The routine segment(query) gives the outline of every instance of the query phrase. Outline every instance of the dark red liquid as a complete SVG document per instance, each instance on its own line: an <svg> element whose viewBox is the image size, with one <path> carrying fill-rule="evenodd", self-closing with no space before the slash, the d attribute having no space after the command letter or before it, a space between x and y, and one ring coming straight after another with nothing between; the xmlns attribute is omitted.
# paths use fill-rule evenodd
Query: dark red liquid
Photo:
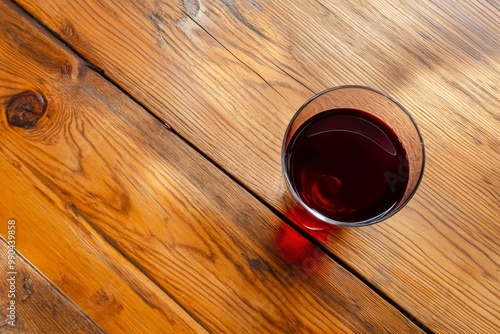
<svg viewBox="0 0 500 334"><path fill-rule="evenodd" d="M408 181L408 164L406 152L395 133L382 121L362 111L351 109L336 109L323 112L306 121L295 133L285 153L285 167L294 190L309 207L329 218L344 222L358 222L380 216L391 210L403 197Z"/></svg>

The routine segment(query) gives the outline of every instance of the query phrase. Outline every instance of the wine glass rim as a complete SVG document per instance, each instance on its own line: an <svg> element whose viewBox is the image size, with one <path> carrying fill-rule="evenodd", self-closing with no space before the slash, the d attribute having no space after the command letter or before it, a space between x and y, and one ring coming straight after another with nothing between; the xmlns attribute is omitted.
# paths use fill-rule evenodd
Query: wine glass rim
<svg viewBox="0 0 500 334"><path fill-rule="evenodd" d="M414 195L419 187L423 177L426 159L424 142L420 131L412 115L396 100L387 94L379 90L370 87L359 85L342 85L329 88L317 93L308 99L295 113L291 119L286 129L282 143L281 158L282 170L287 187L296 201L313 216L326 223L337 226L356 227L369 226L383 221L391 217L402 209ZM410 120L414 127L418 135L420 141L422 152L422 163L420 175L411 193L402 201L396 203L388 209L376 216L368 219L354 222L339 221L330 218L309 207L297 193L293 186L286 169L286 163L285 154L287 138L293 124L298 116L307 105L320 96L339 89L359 89L371 91L386 98L398 106L406 115Z"/></svg>

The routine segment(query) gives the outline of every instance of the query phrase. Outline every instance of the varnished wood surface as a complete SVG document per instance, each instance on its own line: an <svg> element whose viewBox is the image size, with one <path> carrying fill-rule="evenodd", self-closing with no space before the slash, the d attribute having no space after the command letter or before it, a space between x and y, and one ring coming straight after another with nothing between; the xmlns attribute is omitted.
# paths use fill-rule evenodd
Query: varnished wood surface
<svg viewBox="0 0 500 334"><path fill-rule="evenodd" d="M2 293L0 297L0 303L2 307L0 311L0 333L65 333L72 334L83 333L96 334L104 332L85 316L79 309L57 290L34 268L18 253L14 251L9 252L9 246L6 239L0 238L0 258L3 260L8 258L8 254L13 254L15 273L7 275L2 281ZM10 306L14 311L11 318L7 316L11 313ZM14 280L9 281L5 280L14 276ZM16 286L11 290L11 282ZM16 303L11 307L11 299ZM11 320L15 326L10 325ZM4 292L9 290L9 294Z"/></svg>
<svg viewBox="0 0 500 334"><path fill-rule="evenodd" d="M16 247L46 277L98 326L108 333L275 332L344 332L349 333L372 332L419 332L419 328L392 305L281 220L260 202L199 154L173 132L92 69L46 31L8 2L1 2L0 41L0 102L3 111L0 117L0 168L2 172L0 209L1 235L7 236L6 221L16 219ZM34 314L33 322L42 321Z"/></svg>
<svg viewBox="0 0 500 334"><path fill-rule="evenodd" d="M18 2L134 97L261 198L282 212L286 212L287 202L281 177L280 158L281 139L287 123L300 104L313 94L331 86L356 83L384 90L405 105L420 126L426 145L427 160L424 180L416 196L404 210L386 222L368 228L343 230L329 236L325 246L432 330L449 333L490 333L499 331L498 263L499 259L500 118L499 114L500 40L498 3L487 1L437 1L415 2L373 1L364 3L355 1L187 1L161 2L102 1L72 2L22 0Z"/></svg>
<svg viewBox="0 0 500 334"><path fill-rule="evenodd" d="M0 157L2 198L0 219L4 222L15 217L16 221L16 248L55 286L73 302L106 333L122 333L203 332L203 328L198 324L143 273L113 247L105 237L78 209L72 202L59 197L59 193L29 165L25 161L22 157L7 153L4 145ZM26 314L18 313L19 321L41 324L45 321L42 313ZM7 223L2 223L0 231L2 236L7 237ZM3 275L6 271L4 262L1 267Z"/></svg>

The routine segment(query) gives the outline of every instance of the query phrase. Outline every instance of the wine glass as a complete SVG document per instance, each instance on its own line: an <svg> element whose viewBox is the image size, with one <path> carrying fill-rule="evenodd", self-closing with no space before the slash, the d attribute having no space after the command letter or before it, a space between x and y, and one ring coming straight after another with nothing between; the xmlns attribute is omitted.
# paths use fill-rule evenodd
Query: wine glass
<svg viewBox="0 0 500 334"><path fill-rule="evenodd" d="M282 165L285 182L293 201L293 212L304 211L308 221L300 223L312 229L321 229L333 226L366 226L380 222L390 217L403 208L415 193L422 179L425 157L423 140L418 128L411 116L400 104L386 94L371 88L360 86L340 86L323 91L310 99L296 112L285 133L282 149Z"/></svg>

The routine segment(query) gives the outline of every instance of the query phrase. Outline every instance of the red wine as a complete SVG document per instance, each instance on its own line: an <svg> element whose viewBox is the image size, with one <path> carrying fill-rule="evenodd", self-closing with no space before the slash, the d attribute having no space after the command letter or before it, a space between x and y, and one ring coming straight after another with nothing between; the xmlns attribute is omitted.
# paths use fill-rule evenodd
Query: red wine
<svg viewBox="0 0 500 334"><path fill-rule="evenodd" d="M307 206L331 219L344 222L358 222L377 217L391 210L403 197L408 181L408 162L406 152L396 134L381 120L363 111L352 109L336 109L323 112L306 121L295 133L285 153L285 167L293 188Z"/></svg>

